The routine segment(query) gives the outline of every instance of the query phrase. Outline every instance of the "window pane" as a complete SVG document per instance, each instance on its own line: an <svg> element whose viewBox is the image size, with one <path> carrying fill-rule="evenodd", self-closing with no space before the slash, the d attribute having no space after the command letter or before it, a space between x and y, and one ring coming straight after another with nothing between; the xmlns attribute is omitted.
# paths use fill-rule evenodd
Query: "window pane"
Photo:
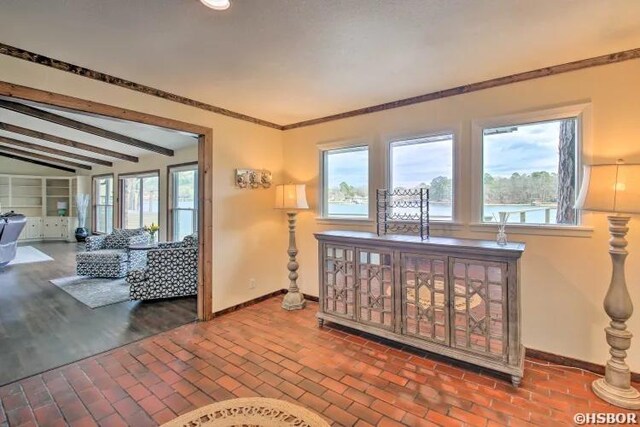
<svg viewBox="0 0 640 427"><path fill-rule="evenodd" d="M121 204L123 229L133 229L141 227L141 220L142 216L140 210L140 191L141 179L136 177L132 177L128 178L122 178L123 195Z"/></svg>
<svg viewBox="0 0 640 427"><path fill-rule="evenodd" d="M142 196L143 199L142 208L143 219L142 226L150 226L152 223L159 224L159 217L158 213L159 209L159 176L154 176L152 177L148 177L142 178L143 191Z"/></svg>
<svg viewBox="0 0 640 427"><path fill-rule="evenodd" d="M325 182L325 195L327 201L326 216L369 217L368 186L368 171L369 163L367 146L340 150L329 150L324 153L325 169L326 173Z"/></svg>
<svg viewBox="0 0 640 427"><path fill-rule="evenodd" d="M576 150L577 120L573 118L559 120L505 127L484 129L483 136L483 183L484 187L482 221L493 222L501 211L509 212L508 223L549 224L576 224L576 214L574 209L576 182Z"/></svg>
<svg viewBox="0 0 640 427"><path fill-rule="evenodd" d="M110 177L101 177L95 178L94 185L94 194L95 218L94 231L98 233L109 233L112 231L113 223L113 216L112 212L113 204L113 177L109 176Z"/></svg>
<svg viewBox="0 0 640 427"><path fill-rule="evenodd" d="M177 170L171 172L172 192L171 209L173 234L172 239L175 241L182 240L185 236L193 234L197 231L197 195L198 191L197 187L198 173L195 165L193 170Z"/></svg>
<svg viewBox="0 0 640 427"><path fill-rule="evenodd" d="M430 203L429 208L430 219L441 220L451 220L453 216L453 135L449 134L394 142L391 145L391 189L404 189L429 188ZM396 208L407 211L402 213L413 214L418 212L418 208Z"/></svg>
<svg viewBox="0 0 640 427"><path fill-rule="evenodd" d="M174 202L174 208L195 209L197 197L196 193L197 171L193 170L185 171L174 172L175 187L175 195L176 199Z"/></svg>
<svg viewBox="0 0 640 427"><path fill-rule="evenodd" d="M196 230L195 214L196 210L178 209L173 212L174 217L174 221L173 225L174 235L173 239L177 241L182 239L187 236L193 234Z"/></svg>

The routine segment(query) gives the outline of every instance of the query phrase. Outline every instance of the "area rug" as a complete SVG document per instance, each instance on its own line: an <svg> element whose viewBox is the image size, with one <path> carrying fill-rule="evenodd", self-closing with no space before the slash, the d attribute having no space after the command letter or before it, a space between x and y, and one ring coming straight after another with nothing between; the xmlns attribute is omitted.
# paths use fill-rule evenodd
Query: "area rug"
<svg viewBox="0 0 640 427"><path fill-rule="evenodd" d="M50 282L92 309L129 300L129 288L124 278L117 279L109 278L93 278L85 276L73 276L51 280Z"/></svg>
<svg viewBox="0 0 640 427"><path fill-rule="evenodd" d="M214 403L195 410L181 416L163 425L162 427L224 427L239 426L274 427L294 426L299 427L330 427L324 419L307 409L283 400L257 397L255 398L239 398Z"/></svg>
<svg viewBox="0 0 640 427"><path fill-rule="evenodd" d="M54 261L51 257L31 246L17 246L16 257L7 265L12 265L34 263L41 262Z"/></svg>

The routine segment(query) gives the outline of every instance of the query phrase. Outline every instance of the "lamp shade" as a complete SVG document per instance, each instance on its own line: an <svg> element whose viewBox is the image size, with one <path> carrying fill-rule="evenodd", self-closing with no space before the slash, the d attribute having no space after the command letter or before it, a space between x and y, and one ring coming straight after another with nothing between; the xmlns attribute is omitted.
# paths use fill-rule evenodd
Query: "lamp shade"
<svg viewBox="0 0 640 427"><path fill-rule="evenodd" d="M279 209L297 210L300 209L308 209L308 205L306 197L306 189L304 184L285 184L276 186L276 198L275 207Z"/></svg>
<svg viewBox="0 0 640 427"><path fill-rule="evenodd" d="M576 202L576 208L582 210L621 213L640 213L640 164L625 164L620 162L616 164L594 165L584 167L582 186Z"/></svg>

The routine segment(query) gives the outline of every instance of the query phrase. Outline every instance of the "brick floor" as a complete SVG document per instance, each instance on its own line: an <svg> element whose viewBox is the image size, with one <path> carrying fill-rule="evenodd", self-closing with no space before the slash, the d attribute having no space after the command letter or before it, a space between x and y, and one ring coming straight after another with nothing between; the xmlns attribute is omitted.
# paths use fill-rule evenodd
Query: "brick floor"
<svg viewBox="0 0 640 427"><path fill-rule="evenodd" d="M573 414L580 412L620 412L596 398L590 390L590 384L596 375L575 370L542 365L534 360L527 360L524 380L520 388L513 388L507 380L488 373L424 357L420 353L387 346L375 338L356 335L334 327L317 328L314 314L318 305L311 303L304 311L288 312L281 310L279 299L274 298L204 323L188 325L0 388L0 426L14 425L83 426L156 425L211 402L245 396L267 396L292 401L316 411L337 426L420 426L571 425Z"/></svg>

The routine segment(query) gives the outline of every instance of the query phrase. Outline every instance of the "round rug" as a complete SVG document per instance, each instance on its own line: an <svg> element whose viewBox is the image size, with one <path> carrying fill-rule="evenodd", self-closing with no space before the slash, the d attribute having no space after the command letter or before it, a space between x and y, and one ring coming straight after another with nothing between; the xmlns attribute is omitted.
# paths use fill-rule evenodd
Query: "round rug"
<svg viewBox="0 0 640 427"><path fill-rule="evenodd" d="M239 398L214 403L195 410L181 416L163 425L163 427L192 427L207 426L224 427L241 426L254 427L283 427L287 426L304 427L330 427L320 416L309 410L286 401L277 399L254 397L256 398Z"/></svg>

